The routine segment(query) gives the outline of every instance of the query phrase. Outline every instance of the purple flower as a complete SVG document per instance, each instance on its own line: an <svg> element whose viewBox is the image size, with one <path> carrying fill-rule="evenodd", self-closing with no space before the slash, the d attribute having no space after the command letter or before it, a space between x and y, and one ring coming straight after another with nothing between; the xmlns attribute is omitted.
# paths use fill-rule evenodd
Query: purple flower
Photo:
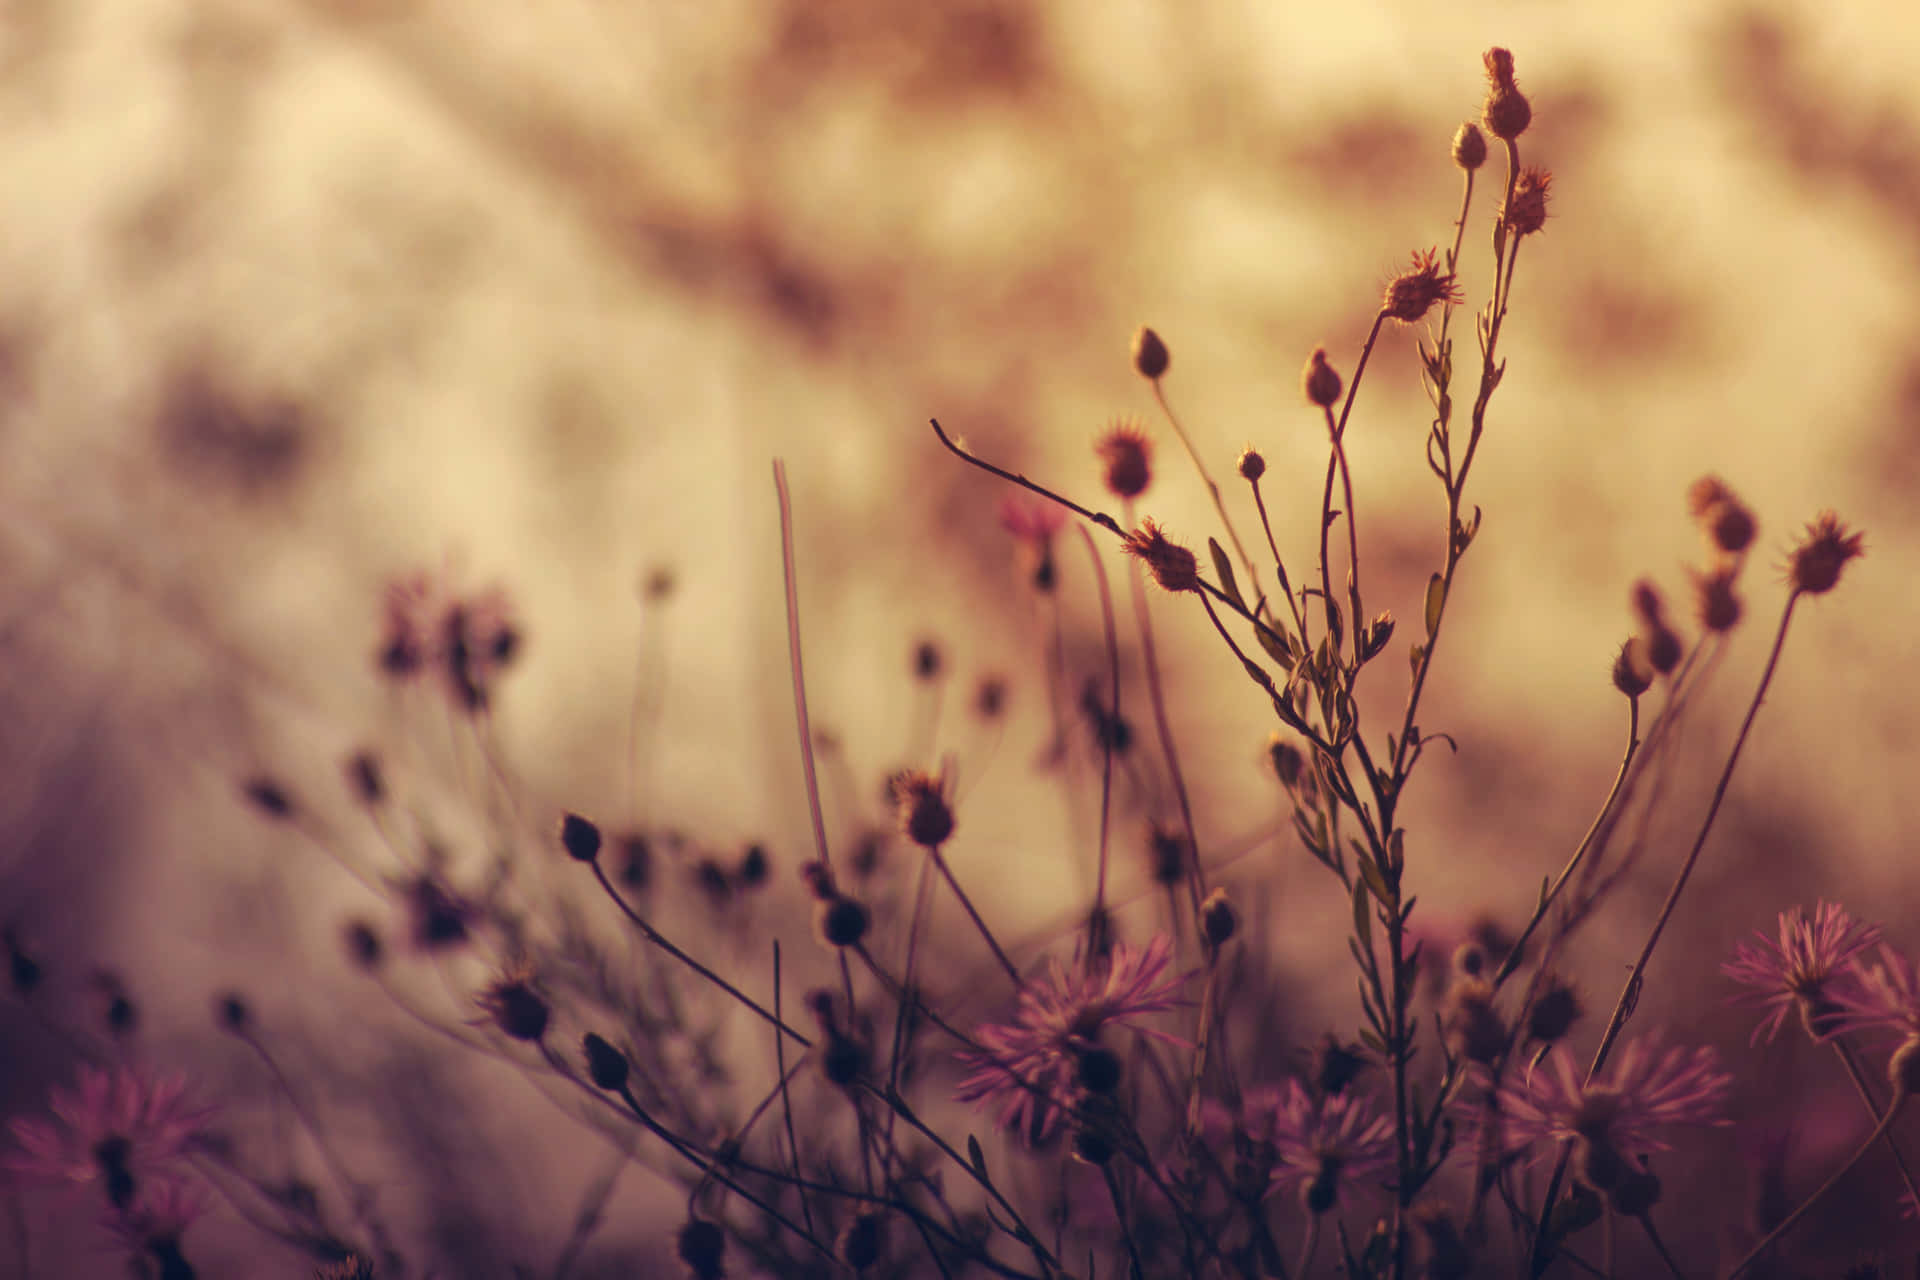
<svg viewBox="0 0 1920 1280"><path fill-rule="evenodd" d="M1044 1141L1056 1127L1061 1109L1071 1104L1080 1087L1108 1093L1118 1084L1118 1059L1100 1043L1102 1029L1171 1008L1186 976L1165 977L1173 953L1170 937L1159 935L1143 949L1119 944L1107 961L1090 960L1070 970L1055 960L1047 978L1024 986L1012 1023L983 1025L975 1035L981 1049L958 1055L972 1070L956 1090L959 1100L995 1105L998 1125L1019 1130L1036 1142ZM1177 1038L1146 1028L1136 1028L1177 1044Z"/></svg>
<svg viewBox="0 0 1920 1280"><path fill-rule="evenodd" d="M1879 940L1879 927L1856 920L1837 904L1821 902L1810 920L1801 906L1779 914L1777 943L1756 931L1757 942L1743 941L1737 945L1733 960L1722 965L1723 974L1753 989L1740 999L1771 1010L1753 1032L1751 1044L1775 1037L1790 1009L1798 1008L1810 1035L1821 1040L1831 1033L1830 1016L1834 1008L1829 984L1857 967L1857 958Z"/></svg>
<svg viewBox="0 0 1920 1280"><path fill-rule="evenodd" d="M1711 1047L1662 1049L1655 1041L1637 1041L1629 1045L1604 1074L1588 1085L1565 1049L1551 1050L1545 1070L1536 1069L1524 1080L1508 1079L1498 1095L1509 1147L1521 1148L1543 1140L1576 1143L1577 1173L1592 1186L1606 1190L1632 1169L1626 1161L1667 1147L1661 1132L1675 1125L1723 1124L1723 1102L1732 1077L1719 1070Z"/></svg>
<svg viewBox="0 0 1920 1280"><path fill-rule="evenodd" d="M1901 1037L1920 1036L1920 966L1894 948L1882 942L1877 962L1856 964L1845 984L1838 984L1827 994L1832 1008L1828 1032L1831 1036L1858 1031L1891 1033Z"/></svg>
<svg viewBox="0 0 1920 1280"><path fill-rule="evenodd" d="M102 1218L102 1224L129 1255L160 1260L178 1256L180 1242L186 1231L207 1209L207 1195L203 1186L182 1179L168 1178L145 1183L127 1207L110 1211Z"/></svg>
<svg viewBox="0 0 1920 1280"><path fill-rule="evenodd" d="M1274 1190L1300 1189L1308 1208L1318 1214L1335 1206L1341 1186L1374 1181L1393 1172L1397 1162L1393 1126L1351 1090L1317 1099L1299 1080L1289 1079L1283 1086L1261 1086L1249 1091L1244 1102L1244 1130L1257 1142L1271 1143L1276 1156L1271 1179Z"/></svg>
<svg viewBox="0 0 1920 1280"><path fill-rule="evenodd" d="M19 1118L11 1126L20 1148L0 1161L13 1172L51 1183L80 1186L103 1180L108 1201L123 1212L136 1202L136 1194L150 1178L163 1178L176 1171L212 1113L187 1102L182 1077L154 1077L133 1067L117 1066L106 1071L82 1066L77 1093L54 1088L49 1105L58 1122Z"/></svg>

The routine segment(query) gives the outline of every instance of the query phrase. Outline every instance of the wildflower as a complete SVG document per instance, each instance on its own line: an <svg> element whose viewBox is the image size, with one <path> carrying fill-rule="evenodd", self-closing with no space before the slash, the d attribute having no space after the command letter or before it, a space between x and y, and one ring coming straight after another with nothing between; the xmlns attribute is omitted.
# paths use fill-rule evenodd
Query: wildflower
<svg viewBox="0 0 1920 1280"><path fill-rule="evenodd" d="M756 843L751 845L744 851L736 877L744 887L750 889L757 888L765 884L771 874L770 857L764 845Z"/></svg>
<svg viewBox="0 0 1920 1280"><path fill-rule="evenodd" d="M1688 497L1690 509L1716 547L1725 553L1737 555L1749 547L1757 533L1757 524L1751 512L1717 476L1707 474L1690 487Z"/></svg>
<svg viewBox="0 0 1920 1280"><path fill-rule="evenodd" d="M1437 261L1437 250L1413 252L1410 268L1395 276L1388 284L1382 303L1382 313L1389 318L1405 323L1418 322L1437 304L1459 302L1462 296L1453 274L1442 270Z"/></svg>
<svg viewBox="0 0 1920 1280"><path fill-rule="evenodd" d="M1837 904L1820 902L1810 919L1801 906L1779 913L1777 943L1756 931L1757 942L1744 940L1737 945L1733 960L1720 966L1727 976L1752 989L1743 1000L1771 1010L1753 1032L1751 1043L1774 1039L1790 1009L1797 1009L1810 1036L1823 1040L1829 1032L1827 1022L1834 1009L1828 990L1836 980L1857 969L1857 959L1879 940L1880 927L1858 921Z"/></svg>
<svg viewBox="0 0 1920 1280"><path fill-rule="evenodd" d="M1303 375L1303 391L1308 401L1318 407L1329 408L1338 403L1342 389L1342 381L1339 375L1328 362L1324 347L1316 347L1311 354Z"/></svg>
<svg viewBox="0 0 1920 1280"><path fill-rule="evenodd" d="M1518 89L1514 79L1512 54L1507 49L1496 47L1488 50L1484 57L1490 85L1488 96L1484 105L1482 119L1489 132L1506 141L1513 141L1526 130L1531 120L1531 106L1525 95Z"/></svg>
<svg viewBox="0 0 1920 1280"><path fill-rule="evenodd" d="M1794 591L1823 595L1835 586L1846 563L1864 553L1864 535L1849 531L1832 511L1822 512L1808 527L1800 542L1790 554L1789 579Z"/></svg>
<svg viewBox="0 0 1920 1280"><path fill-rule="evenodd" d="M924 681L931 681L939 676L943 667L943 656L937 644L930 640L923 640L916 645L913 658L913 666L915 678Z"/></svg>
<svg viewBox="0 0 1920 1280"><path fill-rule="evenodd" d="M1457 1055L1477 1063L1491 1064L1504 1053L1508 1037L1508 1029L1504 1018L1494 1006L1494 991L1491 983L1477 976L1486 966L1486 952L1476 944L1463 944L1462 951L1472 948L1472 961L1458 964L1461 974L1449 987L1445 1001L1444 1022L1450 1048Z"/></svg>
<svg viewBox="0 0 1920 1280"><path fill-rule="evenodd" d="M153 1259L163 1280L192 1277L194 1272L181 1253L181 1241L187 1229L207 1210L207 1193L199 1184L176 1178L163 1178L143 1186L127 1206L109 1211L101 1223L131 1257Z"/></svg>
<svg viewBox="0 0 1920 1280"><path fill-rule="evenodd" d="M1529 165L1518 176L1504 210L1505 224L1515 236L1523 236L1539 232L1543 228L1547 215L1547 206L1551 182L1551 173Z"/></svg>
<svg viewBox="0 0 1920 1280"><path fill-rule="evenodd" d="M1100 1037L1107 1026L1134 1024L1138 1019L1173 1007L1186 975L1166 976L1172 957L1172 939L1162 934L1141 949L1117 943L1108 959L1086 958L1071 971L1055 960L1046 979L1029 983L1022 991L1012 1023L982 1025L975 1036L982 1048L959 1055L972 1072L960 1085L956 1096L963 1101L990 1104L998 1108L997 1122L1042 1143L1055 1131L1061 1111L1074 1101L1081 1057L1101 1048ZM1147 1027L1135 1029L1177 1043L1174 1038Z"/></svg>
<svg viewBox="0 0 1920 1280"><path fill-rule="evenodd" d="M469 935L469 925L478 915L478 908L449 889L431 874L422 874L408 883L404 891L411 922L411 932L415 945L423 950L434 950L464 943Z"/></svg>
<svg viewBox="0 0 1920 1280"><path fill-rule="evenodd" d="M1152 442L1141 427L1130 421L1123 420L1116 423L1096 442L1095 450L1104 465L1103 478L1107 487L1117 498L1130 499L1139 496L1150 485Z"/></svg>
<svg viewBox="0 0 1920 1280"><path fill-rule="evenodd" d="M1358 1045L1343 1044L1330 1033L1326 1033L1315 1048L1311 1060L1310 1078L1317 1093L1322 1096L1337 1095L1344 1092L1369 1064Z"/></svg>
<svg viewBox="0 0 1920 1280"><path fill-rule="evenodd" d="M1170 363L1170 354L1162 339L1150 327L1142 326L1136 332L1131 343L1131 359L1137 372L1149 380L1156 381L1166 373Z"/></svg>
<svg viewBox="0 0 1920 1280"><path fill-rule="evenodd" d="M1649 658L1647 641L1640 637L1633 637L1622 643L1611 669L1613 685L1630 699L1636 699L1651 686L1655 674Z"/></svg>
<svg viewBox="0 0 1920 1280"><path fill-rule="evenodd" d="M1138 529L1126 536L1123 546L1125 552L1144 561L1157 584L1170 592L1199 591L1198 560L1191 550L1168 539L1160 526L1150 519L1143 519Z"/></svg>
<svg viewBox="0 0 1920 1280"><path fill-rule="evenodd" d="M1602 1078L1585 1085L1571 1056L1560 1048L1549 1052L1544 1070L1537 1069L1524 1079L1511 1077L1501 1086L1499 1100L1509 1141L1518 1148L1543 1140L1574 1143L1576 1173L1592 1188L1604 1191L1618 1184L1634 1168L1638 1157L1666 1147L1661 1131L1676 1125L1718 1124L1731 1077L1719 1070L1710 1047L1664 1049L1649 1040L1630 1043Z"/></svg>
<svg viewBox="0 0 1920 1280"><path fill-rule="evenodd" d="M863 940L871 925L871 913L863 903L853 898L836 894L817 904L814 915L816 937L827 946L835 949L858 945Z"/></svg>
<svg viewBox="0 0 1920 1280"><path fill-rule="evenodd" d="M529 970L516 965L505 971L476 998L477 1002L501 1031L511 1039L537 1044L544 1037L551 1015L549 1003L536 988Z"/></svg>
<svg viewBox="0 0 1920 1280"><path fill-rule="evenodd" d="M896 775L889 784L897 808L901 830L916 844L929 849L937 847L949 840L955 828L955 818L945 794L946 780L944 776L909 769Z"/></svg>
<svg viewBox="0 0 1920 1280"><path fill-rule="evenodd" d="M1349 1091L1316 1096L1294 1078L1282 1085L1255 1087L1245 1098L1246 1132L1256 1143L1271 1143L1276 1156L1270 1179L1272 1190L1299 1190L1309 1211L1322 1214L1337 1205L1341 1188L1375 1180L1393 1171L1396 1161L1393 1127L1389 1119L1374 1113L1371 1105Z"/></svg>
<svg viewBox="0 0 1920 1280"><path fill-rule="evenodd" d="M1730 631L1738 622L1742 614L1742 603L1733 590L1738 571L1734 566L1723 564L1707 572L1695 575L1698 608L1701 624L1706 630L1718 633Z"/></svg>
<svg viewBox="0 0 1920 1280"><path fill-rule="evenodd" d="M1850 970L1837 970L1847 981L1832 982L1821 990L1825 1003L1819 1025L1828 1036L1864 1031L1887 1032L1909 1037L1920 1034L1920 966L1882 941L1876 963L1854 962Z"/></svg>
<svg viewBox="0 0 1920 1280"><path fill-rule="evenodd" d="M15 1119L11 1127L21 1150L0 1160L0 1165L25 1176L53 1183L86 1184L101 1180L109 1202L117 1209L128 1209L147 1182L175 1173L213 1113L188 1103L182 1077L155 1077L130 1067L118 1066L105 1070L81 1067L77 1093L54 1088L49 1105L58 1123L26 1118Z"/></svg>
<svg viewBox="0 0 1920 1280"><path fill-rule="evenodd" d="M1485 163L1488 152L1485 136L1476 124L1470 121L1461 124L1453 139L1451 151L1455 165L1469 173L1475 171Z"/></svg>

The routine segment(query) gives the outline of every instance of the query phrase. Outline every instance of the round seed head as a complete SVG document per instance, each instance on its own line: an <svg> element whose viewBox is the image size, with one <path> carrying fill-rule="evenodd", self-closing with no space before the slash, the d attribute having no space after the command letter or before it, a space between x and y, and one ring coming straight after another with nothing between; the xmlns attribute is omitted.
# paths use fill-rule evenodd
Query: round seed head
<svg viewBox="0 0 1920 1280"><path fill-rule="evenodd" d="M1266 472L1266 464L1263 456L1249 445L1238 458L1237 469L1240 476L1250 482L1258 481Z"/></svg>
<svg viewBox="0 0 1920 1280"><path fill-rule="evenodd" d="M1136 331L1132 341L1131 354L1134 367L1140 375L1150 380L1157 380L1164 375L1170 365L1170 355L1162 339L1150 328L1143 326Z"/></svg>
<svg viewBox="0 0 1920 1280"><path fill-rule="evenodd" d="M1303 374L1303 391L1307 400L1318 407L1329 408L1338 403L1343 387L1341 377L1328 362L1325 348L1316 347L1310 356Z"/></svg>
<svg viewBox="0 0 1920 1280"><path fill-rule="evenodd" d="M854 898L837 896L818 905L815 914L818 937L829 947L843 948L859 944L869 930L871 919L869 908Z"/></svg>

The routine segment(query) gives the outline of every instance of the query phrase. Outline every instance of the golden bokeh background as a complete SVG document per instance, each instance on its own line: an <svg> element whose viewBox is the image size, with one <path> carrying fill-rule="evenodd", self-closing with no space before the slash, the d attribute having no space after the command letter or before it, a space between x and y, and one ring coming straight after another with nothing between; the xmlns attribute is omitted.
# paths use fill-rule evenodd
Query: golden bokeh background
<svg viewBox="0 0 1920 1280"><path fill-rule="evenodd" d="M397 711L372 669L382 587L397 572L446 564L512 592L529 638L494 725L532 823L569 808L674 825L726 846L768 841L782 890L810 846L790 701L772 459L790 469L813 713L837 733L862 800L889 768L952 754L962 783L956 867L1015 936L1058 919L1087 881L1094 793L1033 766L1046 736L1047 620L998 521L1005 488L945 455L925 425L935 415L983 454L1095 502L1091 439L1114 416L1136 415L1161 434L1161 469L1145 509L1194 542L1215 531L1205 495L1126 360L1133 327L1151 322L1174 353L1166 389L1217 476L1252 442L1295 578L1309 572L1325 437L1298 392L1299 367L1317 343L1349 372L1385 279L1411 252L1448 241L1460 191L1446 143L1481 101L1483 49L1509 45L1536 112L1523 155L1555 173L1549 226L1522 254L1501 386L1472 491L1484 510L1423 722L1460 743L1429 754L1408 817L1416 886L1436 918L1523 913L1605 794L1624 727L1606 672L1641 575L1683 598L1698 551L1683 492L1718 471L1762 516L1749 608L1668 802L1676 841L1696 822L1784 596L1777 570L1799 525L1830 505L1868 533L1869 556L1801 617L1676 940L1652 970L1643 1014L1744 1034L1711 961L1785 905L1837 896L1911 946L1911 848L1920 386L1920 24L1903 4L1357 4L1309 14L1277 5L835 1L11 0L0 9L0 571L5 575L0 914L54 958L144 975L149 1034L183 1054L204 1039L208 992L241 982L265 1013L322 1038L366 996L337 955L339 921L371 900L308 841L285 838L235 802L235 780L264 771L326 796L345 752L370 741L457 796L463 779L437 720ZM1409 332L1387 334L1351 428L1369 601L1414 630L1445 507L1419 451L1427 418ZM1226 851L1281 817L1260 753L1271 721L1196 610L1153 605L1203 839ZM1352 1019L1336 890L1285 840L1241 863L1324 1017ZM1583 945L1582 965L1617 983L1680 849L1671 840ZM1080 547L1062 555L1074 679L1099 665L1099 624ZM908 655L935 636L954 675L931 757ZM998 735L966 714L973 681L1008 676L1012 711ZM59 1053L15 1053L8 1096L37 1097ZM1467 302L1485 299L1487 200L1467 235ZM637 670L651 698L641 784L627 769ZM656 608L641 586L661 566L678 585ZM9 1005L0 1024L21 1045L36 1024Z"/></svg>

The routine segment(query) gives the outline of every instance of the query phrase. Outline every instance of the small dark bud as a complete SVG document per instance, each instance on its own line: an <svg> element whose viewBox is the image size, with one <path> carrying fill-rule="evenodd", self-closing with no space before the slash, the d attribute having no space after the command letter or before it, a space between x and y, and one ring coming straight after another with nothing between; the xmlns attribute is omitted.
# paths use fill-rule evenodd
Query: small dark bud
<svg viewBox="0 0 1920 1280"><path fill-rule="evenodd" d="M1277 778L1287 789L1292 790L1298 783L1306 765L1305 757L1298 747L1289 740L1275 734L1269 739L1268 748L1269 758Z"/></svg>
<svg viewBox="0 0 1920 1280"><path fill-rule="evenodd" d="M695 1218L688 1221L679 1231L676 1243L678 1256L688 1267L695 1280L721 1280L724 1274L725 1233L718 1224Z"/></svg>
<svg viewBox="0 0 1920 1280"><path fill-rule="evenodd" d="M1303 1187L1302 1200L1308 1211L1317 1217L1335 1208L1338 1196L1338 1165L1332 1161L1326 1161L1318 1173Z"/></svg>
<svg viewBox="0 0 1920 1280"><path fill-rule="evenodd" d="M651 881L652 853L650 840L644 834L631 834L620 841L619 881L624 887L637 891L645 890Z"/></svg>
<svg viewBox="0 0 1920 1280"><path fill-rule="evenodd" d="M829 1035L821 1056L821 1069L826 1078L834 1084L843 1087L850 1086L866 1075L869 1069L870 1056L864 1046L852 1037L838 1033Z"/></svg>
<svg viewBox="0 0 1920 1280"><path fill-rule="evenodd" d="M1249 445L1240 456L1236 467L1241 478L1251 482L1257 481L1265 474L1266 466L1264 457Z"/></svg>
<svg viewBox="0 0 1920 1280"><path fill-rule="evenodd" d="M738 872L738 878L743 887L750 889L757 888L765 884L770 876L770 867L769 856L764 846L756 843L748 847L742 859Z"/></svg>
<svg viewBox="0 0 1920 1280"><path fill-rule="evenodd" d="M916 844L929 849L937 847L950 838L955 828L955 819L944 793L945 781L943 777L916 771L907 771L895 776L892 789L899 816L902 831Z"/></svg>
<svg viewBox="0 0 1920 1280"><path fill-rule="evenodd" d="M1462 976L1453 983L1447 994L1445 1023L1450 1046L1457 1056L1486 1066L1496 1062L1505 1050L1508 1038L1508 1029L1503 1018L1495 1008L1491 984L1478 978Z"/></svg>
<svg viewBox="0 0 1920 1280"><path fill-rule="evenodd" d="M280 784L271 779L261 777L248 780L243 785L243 793L249 802L267 816L275 820L289 820L294 814L294 805L290 795Z"/></svg>
<svg viewBox="0 0 1920 1280"><path fill-rule="evenodd" d="M1342 379L1328 362L1325 349L1316 347L1311 354L1303 375L1303 389L1306 399L1317 407L1330 408L1338 403L1343 387Z"/></svg>
<svg viewBox="0 0 1920 1280"><path fill-rule="evenodd" d="M596 1087L609 1092L617 1092L625 1086L629 1073L629 1064L626 1056L601 1036L588 1031L582 1042L590 1078Z"/></svg>
<svg viewBox="0 0 1920 1280"><path fill-rule="evenodd" d="M1648 646L1643 638L1634 637L1622 643L1614 661L1611 674L1614 687L1630 698L1637 698L1651 686L1655 673L1648 656Z"/></svg>
<svg viewBox="0 0 1920 1280"><path fill-rule="evenodd" d="M1157 380L1165 374L1170 364L1170 354L1162 339L1150 328L1143 326L1136 331L1132 341L1131 355L1134 368L1142 376L1150 380Z"/></svg>
<svg viewBox="0 0 1920 1280"><path fill-rule="evenodd" d="M1563 979L1554 976L1547 984L1545 989L1535 1002L1528 1015L1528 1034L1535 1042L1550 1043L1561 1040L1584 1013L1583 1005L1574 987Z"/></svg>
<svg viewBox="0 0 1920 1280"><path fill-rule="evenodd" d="M837 895L836 883L832 871L825 863L818 860L810 860L800 868L801 879L814 899L819 902L828 902Z"/></svg>
<svg viewBox="0 0 1920 1280"><path fill-rule="evenodd" d="M731 896L734 886L728 871L714 858L709 856L699 859L694 870L695 882L715 906L723 906Z"/></svg>
<svg viewBox="0 0 1920 1280"><path fill-rule="evenodd" d="M567 813L562 820L560 832L561 843L570 857L581 862L592 862L596 860L602 845L602 836L599 827L591 821L575 813Z"/></svg>
<svg viewBox="0 0 1920 1280"><path fill-rule="evenodd" d="M1845 564L1864 553L1864 538L1862 534L1849 531L1833 512L1827 511L1809 524L1800 542L1789 555L1789 583L1794 591L1810 594L1824 594L1836 586Z"/></svg>
<svg viewBox="0 0 1920 1280"><path fill-rule="evenodd" d="M886 1219L880 1213L863 1213L855 1216L841 1233L836 1244L836 1251L844 1264L858 1273L878 1264L884 1254Z"/></svg>
<svg viewBox="0 0 1920 1280"><path fill-rule="evenodd" d="M1489 132L1502 140L1513 141L1525 131L1531 120L1531 107L1525 95L1518 89L1514 79L1512 54L1507 49L1495 47L1487 52L1485 60L1490 85L1488 97L1484 105L1482 119Z"/></svg>
<svg viewBox="0 0 1920 1280"><path fill-rule="evenodd" d="M1476 124L1470 121L1462 124L1456 132L1452 144L1452 156L1456 165L1466 172L1474 172L1485 163L1488 152L1485 136Z"/></svg>
<svg viewBox="0 0 1920 1280"><path fill-rule="evenodd" d="M500 980L481 995L480 1002L503 1033L513 1039L529 1043L538 1043L543 1037L550 1021L550 1009L547 1002L525 978L514 977Z"/></svg>
<svg viewBox="0 0 1920 1280"><path fill-rule="evenodd" d="M1199 915L1202 933L1211 947L1218 948L1230 940L1237 931L1237 913L1223 888L1214 888L1202 904Z"/></svg>
<svg viewBox="0 0 1920 1280"><path fill-rule="evenodd" d="M832 948L854 947L863 940L870 927L872 917L867 907L858 900L842 895L820 903L816 910L816 921L819 939Z"/></svg>
<svg viewBox="0 0 1920 1280"><path fill-rule="evenodd" d="M358 799L369 807L381 804L386 796L386 786L383 773L377 757L371 753L363 751L354 755L347 763L346 770L350 786Z"/></svg>
<svg viewBox="0 0 1920 1280"><path fill-rule="evenodd" d="M1138 528L1126 536L1121 549L1144 562L1157 585L1172 593L1200 591L1197 557L1190 549L1168 539L1160 526L1152 519L1142 519Z"/></svg>
<svg viewBox="0 0 1920 1280"><path fill-rule="evenodd" d="M1189 848L1183 833L1152 821L1148 827L1148 840L1152 876L1155 882L1164 886L1172 886L1184 883L1189 875Z"/></svg>
<svg viewBox="0 0 1920 1280"><path fill-rule="evenodd" d="M215 1001L215 1013L218 1024L226 1031L237 1034L245 1033L249 1028L251 1021L250 1009L242 996L237 993L225 993Z"/></svg>
<svg viewBox="0 0 1920 1280"><path fill-rule="evenodd" d="M1677 668L1683 655L1683 643L1679 635L1666 626L1661 625L1652 630L1646 637L1646 650L1648 661L1658 674L1667 675Z"/></svg>
<svg viewBox="0 0 1920 1280"><path fill-rule="evenodd" d="M1729 632L1739 621L1742 615L1742 604L1734 589L1736 573L1731 566L1723 566L1696 577L1698 612L1701 623L1706 630L1717 633Z"/></svg>
<svg viewBox="0 0 1920 1280"><path fill-rule="evenodd" d="M1505 226L1515 237L1535 234L1542 229L1546 220L1552 177L1548 172L1529 166L1522 171L1514 186L1504 211Z"/></svg>
<svg viewBox="0 0 1920 1280"><path fill-rule="evenodd" d="M922 681L930 681L935 679L941 674L943 667L943 657L938 645L931 641L922 641L916 645L913 657L913 672L916 678Z"/></svg>
<svg viewBox="0 0 1920 1280"><path fill-rule="evenodd" d="M991 720L996 719L1004 712L1008 690L1006 680L998 677L989 677L981 680L975 698L975 712L984 719Z"/></svg>
<svg viewBox="0 0 1920 1280"><path fill-rule="evenodd" d="M345 935L349 957L356 966L364 970L372 971L379 966L383 957L383 945L381 937L372 925L364 921L353 921L346 926Z"/></svg>
<svg viewBox="0 0 1920 1280"><path fill-rule="evenodd" d="M1107 1136L1089 1129L1081 1129L1074 1134L1072 1142L1072 1155L1083 1162L1098 1167L1106 1166L1115 1156L1114 1144Z"/></svg>
<svg viewBox="0 0 1920 1280"><path fill-rule="evenodd" d="M1323 1097L1341 1095L1367 1066L1368 1062L1357 1047L1344 1045L1329 1034L1323 1038L1314 1053L1312 1077L1317 1092Z"/></svg>
<svg viewBox="0 0 1920 1280"><path fill-rule="evenodd" d="M1631 595L1632 606L1644 629L1651 630L1664 624L1664 603L1656 587L1649 580L1643 579L1634 585Z"/></svg>
<svg viewBox="0 0 1920 1280"><path fill-rule="evenodd" d="M1132 422L1122 421L1114 425L1095 443L1096 454L1101 459L1105 485L1114 496L1124 499L1134 498L1144 492L1151 482L1151 442L1143 430Z"/></svg>

